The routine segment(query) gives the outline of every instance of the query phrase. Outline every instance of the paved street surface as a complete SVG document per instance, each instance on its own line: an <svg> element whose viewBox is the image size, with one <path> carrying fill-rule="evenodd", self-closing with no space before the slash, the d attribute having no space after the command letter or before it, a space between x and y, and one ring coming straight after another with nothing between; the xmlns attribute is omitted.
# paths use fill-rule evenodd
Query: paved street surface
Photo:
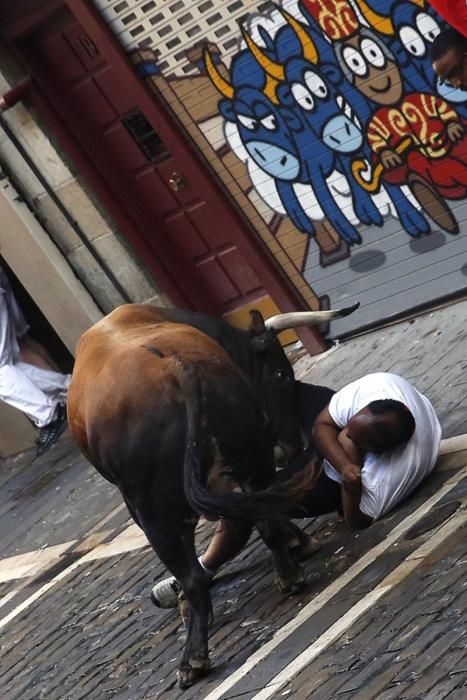
<svg viewBox="0 0 467 700"><path fill-rule="evenodd" d="M152 584L166 573L123 508L118 493L87 464L67 435L40 460L28 453L0 464L0 697L4 700L55 700L149 698L220 700L282 698L430 699L467 697L466 608L467 548L465 508L467 492L467 437L452 437L466 433L466 301L343 343L318 360L303 358L296 363L296 376L337 388L372 370L400 372L433 400L447 438L436 471L407 502L367 530L353 533L335 515L302 522L322 542L322 550L304 564L309 585L300 596L283 598L274 588L267 549L254 537L239 557L221 572L212 591L215 617L209 638L213 671L200 683L183 693L176 686L175 675L183 643L184 631L177 612L155 609L147 598ZM211 524L199 525L199 546L208 538Z"/></svg>

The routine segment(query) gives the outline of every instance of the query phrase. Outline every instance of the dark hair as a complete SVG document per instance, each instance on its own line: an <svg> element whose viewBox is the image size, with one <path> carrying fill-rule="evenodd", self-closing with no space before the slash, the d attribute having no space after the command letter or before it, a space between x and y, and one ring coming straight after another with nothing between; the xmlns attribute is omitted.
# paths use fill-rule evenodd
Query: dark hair
<svg viewBox="0 0 467 700"><path fill-rule="evenodd" d="M462 51L467 50L467 38L453 28L449 28L437 35L433 42L430 52L431 62L436 61L446 54L450 49L458 49Z"/></svg>
<svg viewBox="0 0 467 700"><path fill-rule="evenodd" d="M416 425L414 417L406 405L399 401L391 399L385 399L381 400L376 400L368 404L368 409L373 416L383 416L391 413L397 417L398 430L397 434L392 433L387 435L387 443L386 448L391 449L408 442L415 430Z"/></svg>

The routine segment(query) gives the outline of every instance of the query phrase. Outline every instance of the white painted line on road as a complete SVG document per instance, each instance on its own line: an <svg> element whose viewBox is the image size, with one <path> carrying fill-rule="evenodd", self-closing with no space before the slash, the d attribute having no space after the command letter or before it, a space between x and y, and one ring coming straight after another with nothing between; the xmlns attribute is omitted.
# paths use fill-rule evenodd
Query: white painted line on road
<svg viewBox="0 0 467 700"><path fill-rule="evenodd" d="M65 543L50 546L22 554L10 557L0 560L0 583L23 578L32 577L41 570L49 566L59 559L62 554L76 543L76 539Z"/></svg>
<svg viewBox="0 0 467 700"><path fill-rule="evenodd" d="M61 556L68 550L73 553L82 552L87 561L109 557L150 546L146 537L137 525L130 525L111 541L101 544L101 540L111 535L112 530L102 530L89 535L76 546L78 539L6 558L0 560L0 583L27 578L32 578L59 561Z"/></svg>
<svg viewBox="0 0 467 700"><path fill-rule="evenodd" d="M429 539L410 555L386 577L369 593L356 603L353 607L269 682L262 691L253 696L250 700L267 700L278 692L323 651L346 631L368 610L382 597L400 583L419 566L421 562L447 538L466 522L467 516L464 509L457 513Z"/></svg>
<svg viewBox="0 0 467 700"><path fill-rule="evenodd" d="M435 494L426 501L415 511L408 516L392 530L384 540L370 550L338 578L305 606L301 610L296 617L277 631L272 639L250 656L246 662L206 696L203 700L221 700L225 693L229 690L245 676L250 673L255 666L266 657L301 625L320 609L338 592L358 575L379 556L400 539L414 524L428 513L430 509L461 481L467 474L467 466L453 475Z"/></svg>
<svg viewBox="0 0 467 700"><path fill-rule="evenodd" d="M463 478L467 475L467 466L454 475L429 499L418 509L402 521L388 536L383 542L373 548L368 552L319 595L303 608L296 618L279 630L271 640L248 659L246 663L203 700L213 700L220 699L224 693L266 656L301 624L319 609L337 592L356 576L378 556L387 549L448 492ZM82 564L88 563L95 559L134 550L148 544L142 533L135 536L135 525L129 525L116 539L118 546L113 548L114 541L96 547L64 569L52 579L41 587L4 617L0 621L0 629L4 628L9 622L33 604L59 582L63 580ZM98 524L108 521L112 515L124 506L118 506Z"/></svg>
<svg viewBox="0 0 467 700"><path fill-rule="evenodd" d="M84 557L76 561L67 567L25 600L4 617L5 618L0 619L0 629L3 629L8 623L22 612L28 608L54 586L69 575L80 566L84 558Z"/></svg>
<svg viewBox="0 0 467 700"><path fill-rule="evenodd" d="M145 535L142 531L136 524L132 524L110 542L101 544L87 554L85 559L88 561L100 559L136 550L145 547L151 547Z"/></svg>
<svg viewBox="0 0 467 700"><path fill-rule="evenodd" d="M12 590L0 599L0 608L6 604L7 603L16 595L18 591L16 590Z"/></svg>
<svg viewBox="0 0 467 700"><path fill-rule="evenodd" d="M138 526L131 524L116 537L109 542L101 544L97 541L109 535L112 531L103 531L101 528L118 513L125 509L125 505L119 505L97 523L90 531L83 542L73 549L74 552L85 551L88 562L91 558L102 559L149 546L147 539ZM77 541L73 540L62 545L56 545L5 558L0 560L0 583L34 576L54 562L54 558L57 562L63 552L74 545ZM442 440L440 450L440 463L437 468L443 471L443 464L449 454L454 457L456 452L467 451L467 433L455 437ZM445 466L450 469L450 460ZM87 554L88 550L92 550L93 554Z"/></svg>

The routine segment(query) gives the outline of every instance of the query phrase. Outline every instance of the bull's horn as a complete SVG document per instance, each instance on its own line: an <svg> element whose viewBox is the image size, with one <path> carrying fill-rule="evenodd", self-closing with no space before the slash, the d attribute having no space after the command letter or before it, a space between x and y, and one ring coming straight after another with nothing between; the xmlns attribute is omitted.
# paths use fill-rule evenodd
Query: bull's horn
<svg viewBox="0 0 467 700"><path fill-rule="evenodd" d="M374 29L383 34L390 36L395 35L395 30L390 17L379 14L370 7L365 0L355 0L360 11L365 18Z"/></svg>
<svg viewBox="0 0 467 700"><path fill-rule="evenodd" d="M241 29L243 37L245 40L248 47L258 64L262 67L265 72L277 81L283 81L285 77L284 69L282 65L272 60L261 51L261 50L249 35L243 27Z"/></svg>
<svg viewBox="0 0 467 700"><path fill-rule="evenodd" d="M267 319L265 323L266 328L274 330L277 332L301 326L316 325L338 318L344 317L354 312L361 305L357 303L355 305L341 309L335 310L285 313L276 315Z"/></svg>
<svg viewBox="0 0 467 700"><path fill-rule="evenodd" d="M279 100L277 96L277 92L276 92L279 82L267 74L266 77L266 83L263 89L264 95L270 99L273 104L279 104Z"/></svg>
<svg viewBox="0 0 467 700"><path fill-rule="evenodd" d="M204 61L206 70L212 82L219 92L226 98L233 99L234 95L234 89L230 83L221 75L215 65L208 49L206 48L204 52Z"/></svg>
<svg viewBox="0 0 467 700"><path fill-rule="evenodd" d="M300 22L296 20L293 16L283 9L284 8L276 8L279 10L294 31L301 45L303 53L303 57L310 62L316 65L318 62L319 56L316 47L314 43Z"/></svg>

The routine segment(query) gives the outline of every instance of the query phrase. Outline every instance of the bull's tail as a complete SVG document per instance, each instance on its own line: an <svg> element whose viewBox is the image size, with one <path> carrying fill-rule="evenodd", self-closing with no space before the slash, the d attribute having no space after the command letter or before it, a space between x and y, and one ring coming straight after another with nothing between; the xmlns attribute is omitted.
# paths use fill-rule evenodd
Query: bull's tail
<svg viewBox="0 0 467 700"><path fill-rule="evenodd" d="M209 519L236 519L267 520L284 517L289 511L300 503L306 491L313 487L320 473L322 459L312 458L306 467L287 481L271 485L268 489L252 493L232 492L225 494L211 494L202 482L201 473L201 458L200 445L202 408L202 395L200 382L195 367L183 364L181 380L185 397L187 427L184 463L184 489L186 498L195 512Z"/></svg>

